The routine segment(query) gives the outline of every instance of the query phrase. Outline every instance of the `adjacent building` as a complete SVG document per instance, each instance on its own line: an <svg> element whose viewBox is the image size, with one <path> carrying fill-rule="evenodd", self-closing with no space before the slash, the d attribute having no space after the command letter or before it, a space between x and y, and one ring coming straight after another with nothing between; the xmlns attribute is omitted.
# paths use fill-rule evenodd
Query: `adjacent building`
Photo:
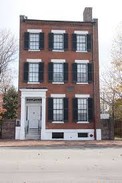
<svg viewBox="0 0 122 183"><path fill-rule="evenodd" d="M99 70L98 47L98 19L92 19L92 8L88 7L84 9L83 16L83 21L67 21L41 20L29 19L25 16L20 16L20 28L19 73L19 114L18 118L20 121L20 126L16 126L16 139L29 139L52 140L58 139L65 140L101 140L99 92Z"/></svg>

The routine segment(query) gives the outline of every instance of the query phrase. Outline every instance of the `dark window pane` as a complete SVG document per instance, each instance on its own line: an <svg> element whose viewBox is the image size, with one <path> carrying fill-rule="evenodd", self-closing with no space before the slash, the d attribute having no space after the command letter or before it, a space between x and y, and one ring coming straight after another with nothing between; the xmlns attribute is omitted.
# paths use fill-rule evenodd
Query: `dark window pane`
<svg viewBox="0 0 122 183"><path fill-rule="evenodd" d="M57 138L55 139L60 138L64 138L64 133L62 132L53 132L52 134L52 138L54 139Z"/></svg>
<svg viewBox="0 0 122 183"><path fill-rule="evenodd" d="M88 137L88 133L78 133L78 137L80 138L81 137L85 138Z"/></svg>

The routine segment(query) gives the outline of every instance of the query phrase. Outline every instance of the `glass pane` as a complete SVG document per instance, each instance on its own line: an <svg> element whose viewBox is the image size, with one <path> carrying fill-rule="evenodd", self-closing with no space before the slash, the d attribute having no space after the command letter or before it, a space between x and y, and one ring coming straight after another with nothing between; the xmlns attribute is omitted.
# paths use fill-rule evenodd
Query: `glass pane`
<svg viewBox="0 0 122 183"><path fill-rule="evenodd" d="M30 33L29 36L30 34L30 39L29 46L31 50L38 50L39 48L39 33Z"/></svg>
<svg viewBox="0 0 122 183"><path fill-rule="evenodd" d="M86 48L87 44L86 46L87 41L86 40L86 35L77 35L77 51L86 51Z"/></svg>
<svg viewBox="0 0 122 183"><path fill-rule="evenodd" d="M53 81L56 82L63 82L64 80L64 74L63 67L63 63L54 63L53 66Z"/></svg>
<svg viewBox="0 0 122 183"><path fill-rule="evenodd" d="M77 64L77 82L87 82L88 80L88 71L87 64Z"/></svg>
<svg viewBox="0 0 122 183"><path fill-rule="evenodd" d="M78 121L87 121L88 119L87 115L88 117L88 106L87 99L80 98L79 100L78 98Z"/></svg>
<svg viewBox="0 0 122 183"><path fill-rule="evenodd" d="M56 50L63 50L64 48L64 39L63 41L64 35L62 34L54 34L54 38L53 49Z"/></svg>
<svg viewBox="0 0 122 183"><path fill-rule="evenodd" d="M38 82L39 80L39 64L37 63L29 63L29 82Z"/></svg>
<svg viewBox="0 0 122 183"><path fill-rule="evenodd" d="M63 121L63 99L59 98L55 98L54 100L53 98L53 120L56 121Z"/></svg>

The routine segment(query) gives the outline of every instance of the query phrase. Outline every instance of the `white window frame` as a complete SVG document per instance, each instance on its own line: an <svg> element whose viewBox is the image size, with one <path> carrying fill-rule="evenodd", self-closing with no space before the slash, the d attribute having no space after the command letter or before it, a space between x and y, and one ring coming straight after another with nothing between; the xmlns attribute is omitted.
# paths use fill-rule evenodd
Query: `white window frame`
<svg viewBox="0 0 122 183"><path fill-rule="evenodd" d="M66 62L66 60L64 59L51 59L51 62L56 63L61 63L62 64ZM52 82L52 84L64 84L64 82Z"/></svg>
<svg viewBox="0 0 122 183"><path fill-rule="evenodd" d="M39 62L29 62L29 69L28 74L29 74L28 78L30 78L30 64L38 64L38 78L39 76ZM28 81L28 84L39 84L39 81Z"/></svg>
<svg viewBox="0 0 122 183"><path fill-rule="evenodd" d="M75 60L75 63L80 64L88 64L89 62L89 60ZM76 84L79 84L77 85L82 84L88 84L88 82L76 82ZM87 71L88 73L88 68Z"/></svg>
<svg viewBox="0 0 122 183"><path fill-rule="evenodd" d="M51 30L51 34L52 33L59 35L57 34L61 35L59 34L65 35L63 34L67 32L64 30ZM64 49L54 49L51 51L58 52L64 52ZM63 44L64 46L64 41Z"/></svg>
<svg viewBox="0 0 122 183"><path fill-rule="evenodd" d="M66 94L51 94L51 97L54 98L62 98L62 99L66 97ZM52 123L58 123L56 124L60 123L64 123L64 121L52 121Z"/></svg>
<svg viewBox="0 0 122 183"><path fill-rule="evenodd" d="M83 35L87 36L88 32L88 31L75 30L74 33L74 34L79 35ZM76 52L87 52L87 50L82 50L84 51L80 50L76 50ZM76 38L77 40L77 37Z"/></svg>
<svg viewBox="0 0 122 183"><path fill-rule="evenodd" d="M60 115L59 114L59 112L58 113L54 113L55 109L56 111L61 111L59 110L63 111L61 113L62 117L64 117L64 113L63 110L64 112L63 105L63 98L62 97L58 98L60 97L53 97L53 117L54 119L54 114ZM60 110L59 107L54 109L54 100L60 100L61 98L62 104L62 108ZM64 123L64 121L62 120L53 120L52 123ZM60 103L56 104L59 105L59 104Z"/></svg>
<svg viewBox="0 0 122 183"><path fill-rule="evenodd" d="M42 29L27 29L27 32L31 33L38 34L42 32ZM30 49L27 51L33 51L37 52L41 50L40 49L34 50L36 49ZM30 40L30 37L29 38ZM29 42L30 44L30 41Z"/></svg>
<svg viewBox="0 0 122 183"><path fill-rule="evenodd" d="M82 99L87 99L87 102L89 97L90 99L90 95L88 94L75 94L75 98ZM85 123L85 124L90 122L88 120L86 121L77 121L78 124L82 123L81 124ZM87 116L88 114L88 101L87 103ZM87 118L88 119L88 115Z"/></svg>

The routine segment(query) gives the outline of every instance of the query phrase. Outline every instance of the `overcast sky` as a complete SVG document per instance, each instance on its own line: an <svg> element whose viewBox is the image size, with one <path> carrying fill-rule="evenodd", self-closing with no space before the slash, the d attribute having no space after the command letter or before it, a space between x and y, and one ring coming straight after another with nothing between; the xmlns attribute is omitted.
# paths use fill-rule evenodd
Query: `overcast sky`
<svg viewBox="0 0 122 183"><path fill-rule="evenodd" d="M109 64L111 59L110 54L113 39L116 33L116 29L120 22L122 22L122 1L120 0L114 0L110 1L104 0L0 0L0 29L6 29L6 28L12 31L18 39L19 33L19 15L25 15L30 19L52 20L63 20L78 21L82 21L83 19L83 11L85 7L92 7L93 9L93 18L98 18L99 28L99 53L100 69L107 66L106 65L108 62Z"/></svg>

